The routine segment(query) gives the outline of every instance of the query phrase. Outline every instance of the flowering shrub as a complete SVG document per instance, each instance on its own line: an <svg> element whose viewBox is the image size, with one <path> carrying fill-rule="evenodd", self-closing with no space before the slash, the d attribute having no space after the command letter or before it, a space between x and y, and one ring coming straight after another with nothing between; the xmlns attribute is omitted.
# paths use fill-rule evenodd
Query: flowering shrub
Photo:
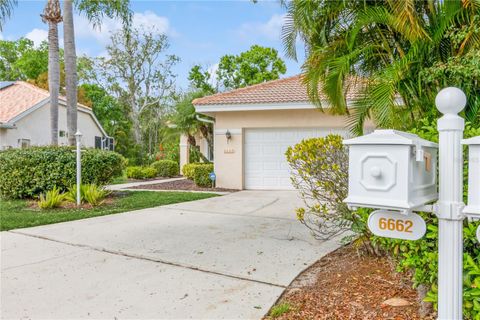
<svg viewBox="0 0 480 320"><path fill-rule="evenodd" d="M325 137L307 139L294 146L287 149L286 157L292 171L291 181L294 187L298 189L305 205L296 210L297 218L312 231L315 237L321 239L327 239L351 229L353 225L357 225L360 219L357 214L352 212L343 201L347 197L348 189L348 153L342 142L342 137L338 135L329 135Z"/></svg>

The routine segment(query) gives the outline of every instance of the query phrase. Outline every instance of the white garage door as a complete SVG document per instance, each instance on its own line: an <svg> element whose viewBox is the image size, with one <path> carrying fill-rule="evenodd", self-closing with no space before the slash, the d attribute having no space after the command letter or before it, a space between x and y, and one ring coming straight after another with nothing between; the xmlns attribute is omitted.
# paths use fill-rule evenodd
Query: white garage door
<svg viewBox="0 0 480 320"><path fill-rule="evenodd" d="M290 182L290 170L285 155L287 148L296 144L304 139L309 138L325 136L331 133L339 134L343 136L347 136L347 131L342 129L322 128L275 128L271 129L245 129L244 156L244 167L245 189L285 190L293 188Z"/></svg>

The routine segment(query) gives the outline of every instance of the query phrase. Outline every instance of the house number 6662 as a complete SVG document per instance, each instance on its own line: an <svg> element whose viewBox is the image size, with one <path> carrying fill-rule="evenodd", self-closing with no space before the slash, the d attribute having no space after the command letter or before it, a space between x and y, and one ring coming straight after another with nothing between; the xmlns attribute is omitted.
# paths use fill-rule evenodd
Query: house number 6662
<svg viewBox="0 0 480 320"><path fill-rule="evenodd" d="M378 225L380 230L385 230L403 232L412 233L413 221L411 220L394 219L392 218L389 219L385 218L381 218L377 221L379 221L379 225Z"/></svg>

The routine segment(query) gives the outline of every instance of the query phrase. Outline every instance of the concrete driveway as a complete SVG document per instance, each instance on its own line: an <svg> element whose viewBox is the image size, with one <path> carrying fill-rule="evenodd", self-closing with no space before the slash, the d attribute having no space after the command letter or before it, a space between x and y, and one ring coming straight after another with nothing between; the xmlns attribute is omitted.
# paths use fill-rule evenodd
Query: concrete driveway
<svg viewBox="0 0 480 320"><path fill-rule="evenodd" d="M107 216L1 233L1 318L71 319L76 318L116 319L131 318L259 319L264 315L293 279L303 270L324 255L338 247L338 240L323 242L314 240L305 227L295 220L293 209L300 203L296 193L287 191L243 191L225 196Z"/></svg>

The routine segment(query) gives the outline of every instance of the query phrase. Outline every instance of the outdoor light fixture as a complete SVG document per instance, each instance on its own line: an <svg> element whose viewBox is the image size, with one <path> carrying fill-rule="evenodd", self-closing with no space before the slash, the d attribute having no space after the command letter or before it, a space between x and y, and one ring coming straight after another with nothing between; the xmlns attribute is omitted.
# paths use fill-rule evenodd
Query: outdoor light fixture
<svg viewBox="0 0 480 320"><path fill-rule="evenodd" d="M227 140L227 144L232 138L232 136L229 130L227 129L226 133L225 134Z"/></svg>

